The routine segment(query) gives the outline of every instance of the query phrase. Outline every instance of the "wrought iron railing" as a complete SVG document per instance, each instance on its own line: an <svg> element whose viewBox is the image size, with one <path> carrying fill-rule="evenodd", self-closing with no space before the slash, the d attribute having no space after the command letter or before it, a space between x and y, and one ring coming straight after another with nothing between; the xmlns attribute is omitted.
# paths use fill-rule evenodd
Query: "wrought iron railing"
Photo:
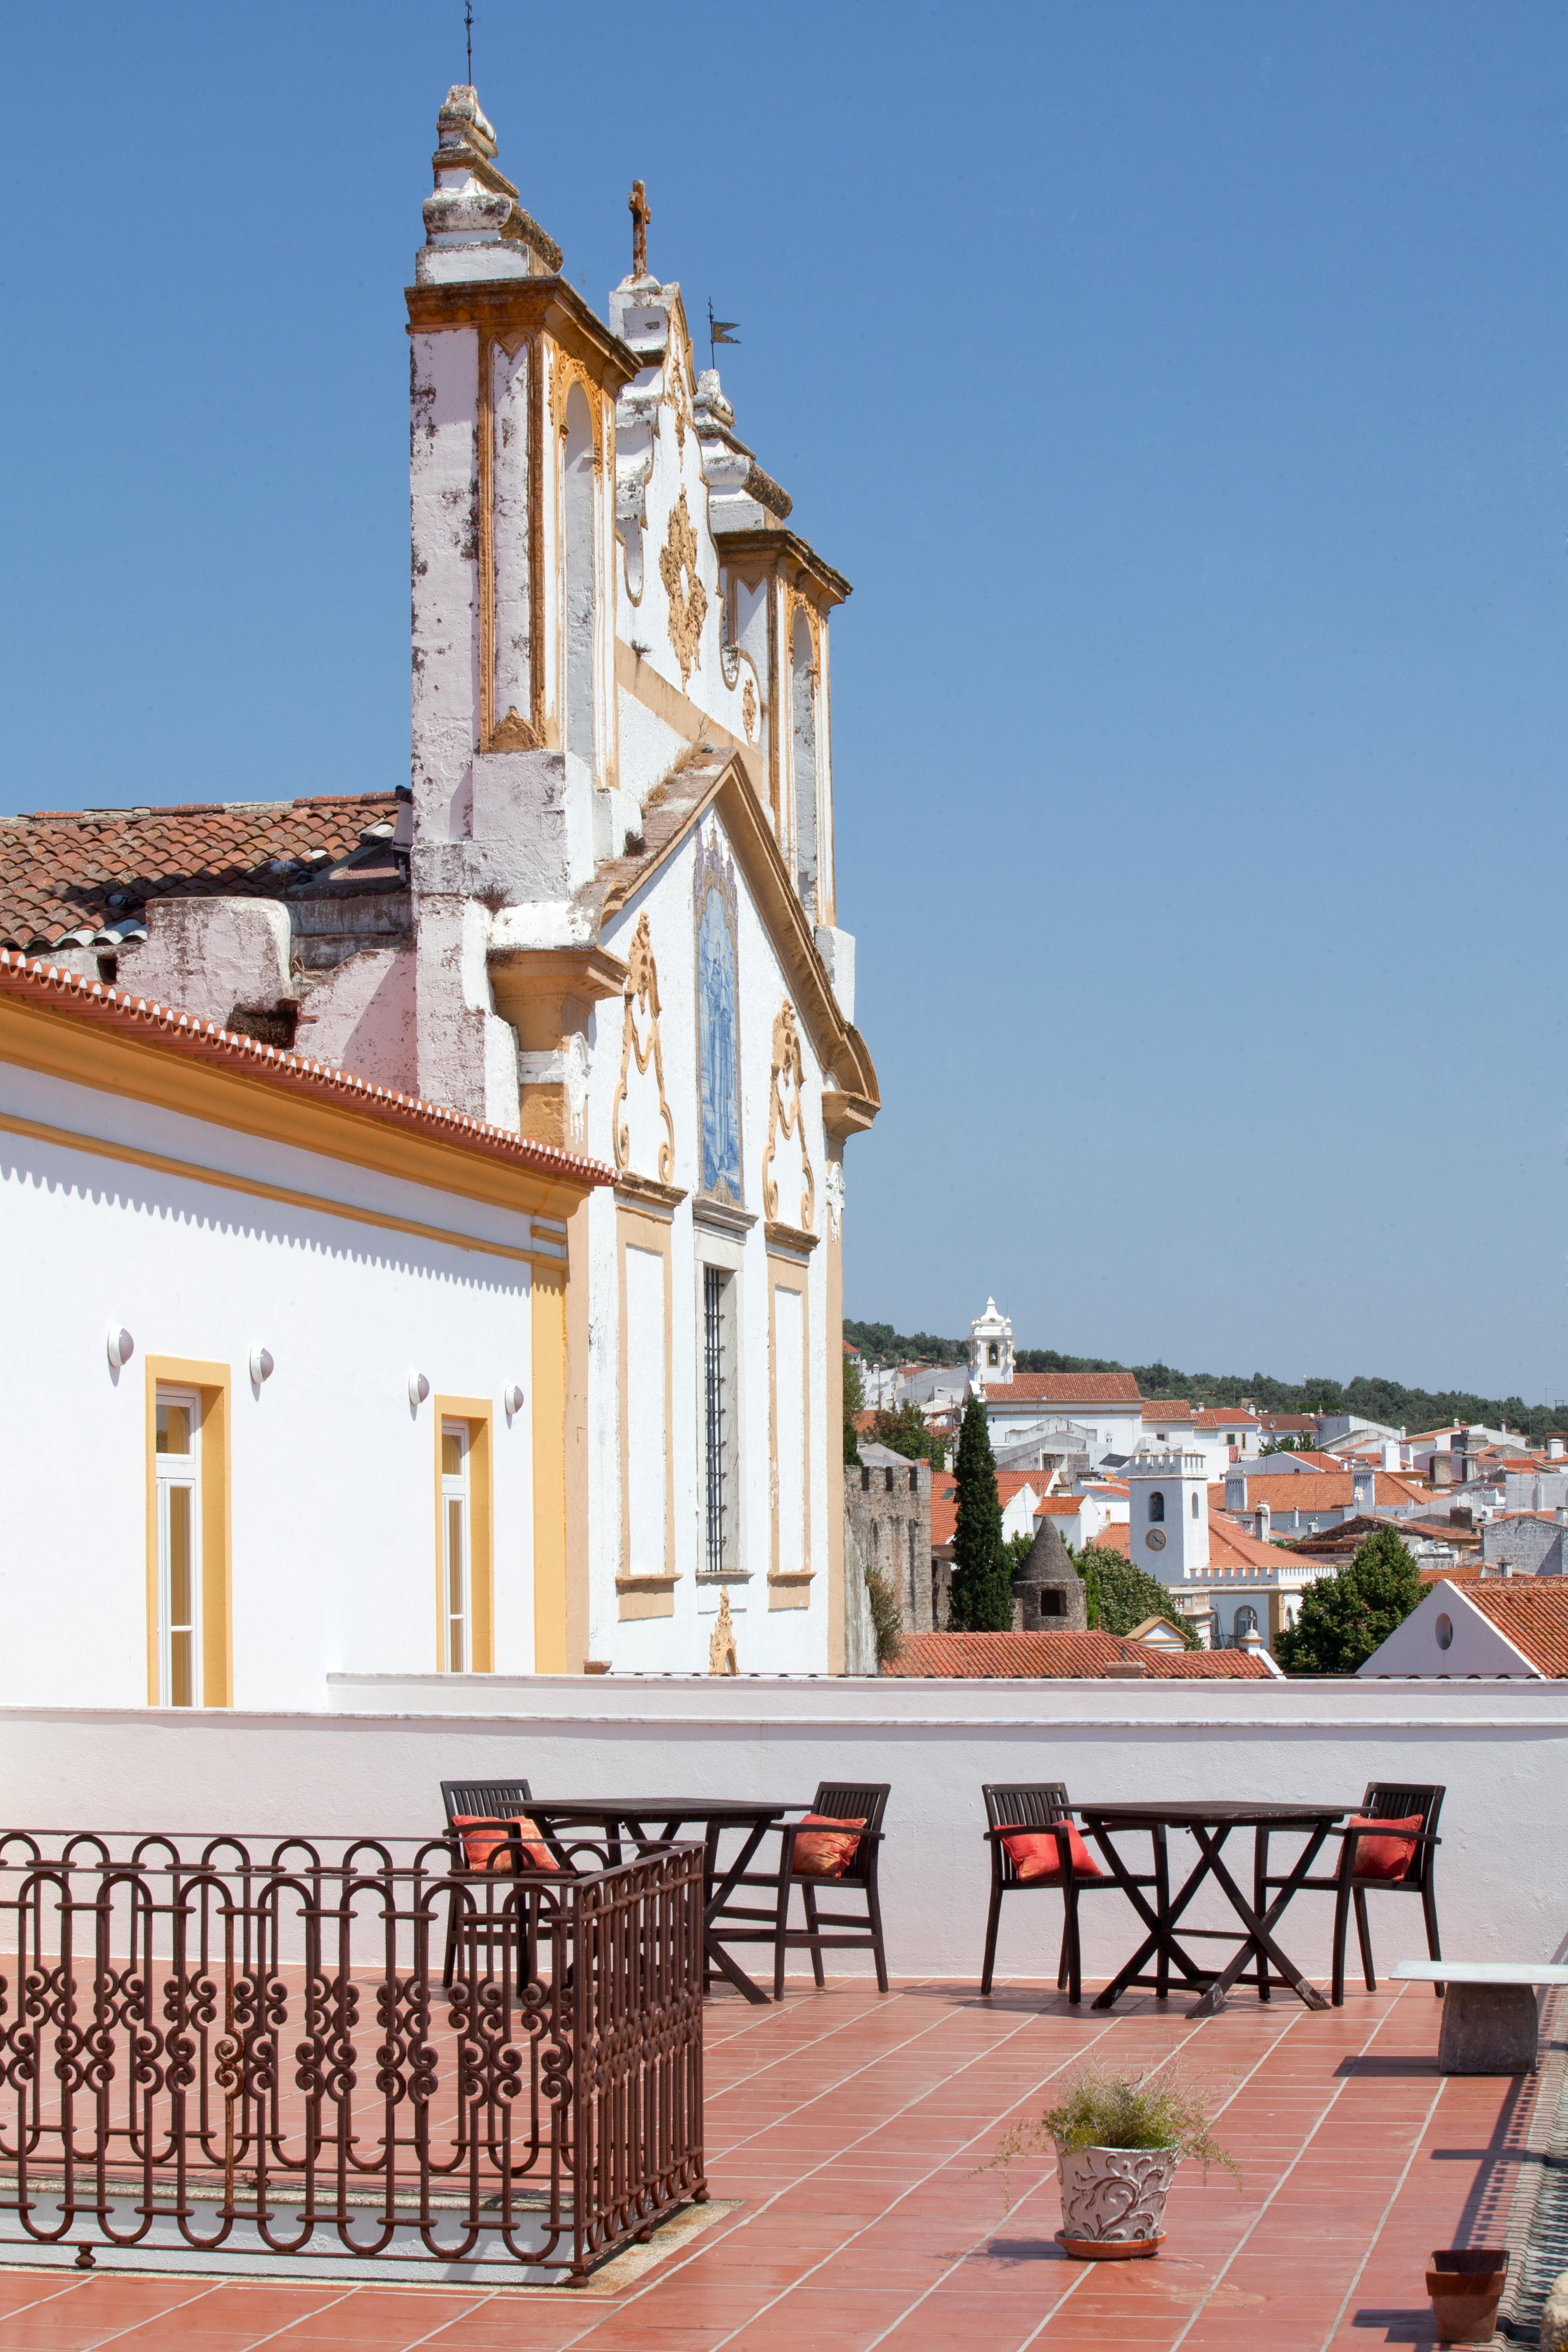
<svg viewBox="0 0 1568 2352"><path fill-rule="evenodd" d="M469 1874L439 1841L125 1837L0 1832L0 2240L37 2259L190 2269L205 2256L225 2270L276 2273L279 2259L329 2273L366 2263L392 2272L578 2283L603 2259L706 2191L702 2146L703 1853L671 1844L617 1868Z"/></svg>

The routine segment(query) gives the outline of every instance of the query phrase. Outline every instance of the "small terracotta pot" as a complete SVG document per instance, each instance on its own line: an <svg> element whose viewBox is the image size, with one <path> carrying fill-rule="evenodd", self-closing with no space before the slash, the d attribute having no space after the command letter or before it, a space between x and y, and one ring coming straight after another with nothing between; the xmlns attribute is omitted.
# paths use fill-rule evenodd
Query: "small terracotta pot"
<svg viewBox="0 0 1568 2352"><path fill-rule="evenodd" d="M1064 2220L1058 2241L1071 2258L1097 2260L1126 2260L1153 2256L1163 2239L1163 2224L1165 2201L1180 2153L1173 2147L1134 2149L1099 2147L1068 2148L1057 2147Z"/></svg>
<svg viewBox="0 0 1568 2352"><path fill-rule="evenodd" d="M1498 2308L1508 2274L1510 2256L1506 2249L1469 2248L1434 2252L1426 2276L1427 2292L1432 2299L1439 2340L1459 2344L1489 2343L1495 2330Z"/></svg>

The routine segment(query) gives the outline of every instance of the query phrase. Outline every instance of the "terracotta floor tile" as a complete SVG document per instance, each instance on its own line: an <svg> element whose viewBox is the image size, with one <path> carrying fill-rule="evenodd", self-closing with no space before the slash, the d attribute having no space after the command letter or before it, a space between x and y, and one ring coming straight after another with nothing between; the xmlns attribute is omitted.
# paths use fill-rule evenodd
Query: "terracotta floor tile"
<svg viewBox="0 0 1568 2352"><path fill-rule="evenodd" d="M1182 2000L1127 2000L1115 2014L1071 2010L1047 1984L1012 1979L983 2003L971 1984L910 1984L881 2000L859 1982L801 1990L763 2011L718 2000L708 2009L709 2171L714 2196L744 2200L741 2209L614 2295L326 2285L306 2281L216 2286L100 2275L88 2281L0 2269L0 2352L90 2352L111 2337L126 2352L1018 2352L1030 2338L1040 2352L1320 2352L1331 2331L1344 2347L1432 2341L1423 2274L1431 2248L1453 2242L1483 2191L1497 2210L1512 2178L1502 2140L1526 2112L1508 2080L1444 2081L1431 2070L1439 2011L1404 1994L1355 1995L1326 2017L1238 1995L1218 2019L1194 2026ZM1007 2181L983 2166L1008 2124L1041 2115L1064 2071L1092 2047L1095 2062L1134 2072L1174 2053L1225 2105L1215 2131L1242 2161L1243 2187L1184 2167L1169 2201L1167 2249L1155 2263L1071 2264L1053 2243L1060 2215L1053 2160L1019 2160Z"/></svg>

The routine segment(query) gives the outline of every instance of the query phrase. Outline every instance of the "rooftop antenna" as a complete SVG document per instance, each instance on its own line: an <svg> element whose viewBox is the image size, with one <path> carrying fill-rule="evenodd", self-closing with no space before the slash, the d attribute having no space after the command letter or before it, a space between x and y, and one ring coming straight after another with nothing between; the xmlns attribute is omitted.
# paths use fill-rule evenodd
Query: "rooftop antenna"
<svg viewBox="0 0 1568 2352"><path fill-rule="evenodd" d="M472 88L472 8L471 0L465 0L465 19L467 58L467 79L468 87Z"/></svg>
<svg viewBox="0 0 1568 2352"><path fill-rule="evenodd" d="M739 344L739 338L735 331L739 322L715 320L710 297L707 305L710 328L710 369L717 365L714 356L715 347L721 344Z"/></svg>

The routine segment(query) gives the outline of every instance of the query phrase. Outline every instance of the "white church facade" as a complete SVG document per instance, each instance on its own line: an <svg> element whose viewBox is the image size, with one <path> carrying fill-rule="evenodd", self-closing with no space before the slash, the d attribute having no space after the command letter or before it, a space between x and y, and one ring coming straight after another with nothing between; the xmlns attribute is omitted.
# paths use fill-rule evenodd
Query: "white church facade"
<svg viewBox="0 0 1568 2352"><path fill-rule="evenodd" d="M380 1189L404 1181L362 1149L366 1211L400 1216L460 1255L429 1277L370 1247L345 1294L276 1348L278 1267L229 1218L137 1199L112 1244L131 1290L99 1274L101 1320L121 1317L152 1377L153 1470L119 1440L103 1449L92 1517L117 1558L145 1541L146 1696L170 1704L171 1554L156 1427L228 1447L226 1557L304 1546L320 1606L262 1672L229 1606L234 1663L196 1697L300 1705L329 1671L843 1671L846 1646L840 1423L844 1145L878 1113L877 1075L854 1021L854 941L837 922L829 700L829 622L849 584L788 526L790 501L740 438L715 372L698 372L679 289L647 268L647 204L634 191L634 265L598 319L502 172L475 92L456 88L443 106L408 315L411 346L412 782L380 798L63 814L0 824L0 921L11 947L74 978L55 987L56 1028L157 1000L224 1045L226 1088L196 1087L178 1138L123 1144L176 1166L245 1173L236 1102L262 1069L336 1071L461 1145L487 1167L483 1236L431 1205L435 1161L384 1212ZM14 1150L0 1198L11 1251L94 1263L98 1179L69 1141L46 1171ZM392 1462L407 1415L425 1413L437 1551L484 1484L487 1633L458 1627ZM270 1498L233 1454L310 1361L312 1418L341 1396L347 1446L280 1457ZM13 1111L35 1081L0 1061L1 1108L58 1135L94 1135L118 1116L73 1076L68 1115ZM377 1510L319 1542L307 1501L349 1461ZM72 1425L79 1381L129 1392L89 1347L54 1398ZM378 1596L416 1558L426 1608L387 1610ZM335 1200L322 1171L292 1168L284 1191ZM350 1402L374 1387L397 1399L387 1427ZM275 1354L278 1385L249 1381L250 1349ZM48 1454L45 1408L17 1443ZM407 1388L426 1362L436 1412ZM206 1372L152 1376L148 1357Z"/></svg>

